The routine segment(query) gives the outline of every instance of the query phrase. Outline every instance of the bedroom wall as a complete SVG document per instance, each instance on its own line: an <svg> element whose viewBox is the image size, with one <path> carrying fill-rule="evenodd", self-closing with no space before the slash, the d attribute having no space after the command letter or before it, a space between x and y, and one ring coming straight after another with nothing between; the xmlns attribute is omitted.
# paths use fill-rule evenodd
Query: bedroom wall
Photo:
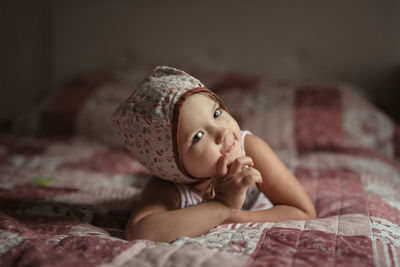
<svg viewBox="0 0 400 267"><path fill-rule="evenodd" d="M395 1L393 20L393 25L394 25L392 29L393 31L394 39L393 46L394 44L395 57L397 62L400 66L400 1Z"/></svg>
<svg viewBox="0 0 400 267"><path fill-rule="evenodd" d="M5 119L17 114L27 106L32 105L36 98L40 97L40 93L44 90L50 87L49 82L49 58L48 54L49 26L49 16L51 0L37 0L33 1L23 0L9 0L0 2L0 32L1 36L0 49L0 122Z"/></svg>
<svg viewBox="0 0 400 267"><path fill-rule="evenodd" d="M399 106L400 98L400 1L396 1L396 4L393 10L395 14L393 17L394 18L393 25L392 31L393 29L393 35L394 39L393 43L394 55L394 72L392 73L393 77L393 82L391 85L391 93L386 95L388 100L386 102L388 107L388 111L400 124L400 104Z"/></svg>
<svg viewBox="0 0 400 267"><path fill-rule="evenodd" d="M145 1L115 1L111 4L107 1L88 1L77 4L73 1L60 1L55 7L53 49L54 76L52 81L56 83L77 72L98 65L137 56L147 59L166 62L177 60L194 61L208 67L212 66L226 67L265 74L273 78L280 78L293 80L314 79L341 79L355 81L367 86L377 83L380 75L386 71L391 52L389 38L392 1L322 1L313 0L284 4L273 1L253 1L245 6L242 1L229 1L228 5L222 1L163 1L155 5Z"/></svg>
<svg viewBox="0 0 400 267"><path fill-rule="evenodd" d="M314 79L325 80L341 80L351 82L365 89L371 97L384 99L382 91L390 93L387 84L392 69L400 59L398 26L400 10L397 0L379 1L372 0L356 1L321 1L315 0L284 2L255 0L250 2L236 1L159 1L156 6L153 2L144 0L126 1L122 0L110 1L105 0L69 1L65 0L51 1L10 0L1 2L3 35L8 37L1 44L2 58L1 67L0 120L18 112L31 104L45 93L58 87L64 82L80 72L116 63L152 60L160 64L173 64L177 62L191 62L207 68L228 69L262 74L274 79L285 79L294 81Z"/></svg>

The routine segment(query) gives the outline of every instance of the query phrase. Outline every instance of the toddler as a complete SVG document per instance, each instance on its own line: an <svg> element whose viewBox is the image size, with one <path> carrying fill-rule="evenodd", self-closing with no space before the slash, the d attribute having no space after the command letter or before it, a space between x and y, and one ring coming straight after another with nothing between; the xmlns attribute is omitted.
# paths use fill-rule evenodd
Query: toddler
<svg viewBox="0 0 400 267"><path fill-rule="evenodd" d="M314 206L300 184L264 141L247 131L241 131L236 121L229 113L222 100L215 94L206 88L199 80L180 70L173 68L162 66L156 68L123 103L118 106L112 117L112 123L123 140L125 145L134 158L138 160L155 175L143 190L141 199L132 214L127 224L125 234L127 239L147 239L155 241L170 242L182 236L199 236L218 224L254 222L275 222L283 220L304 220L316 218ZM271 205L255 211L254 206L260 206L260 201L270 201Z"/></svg>

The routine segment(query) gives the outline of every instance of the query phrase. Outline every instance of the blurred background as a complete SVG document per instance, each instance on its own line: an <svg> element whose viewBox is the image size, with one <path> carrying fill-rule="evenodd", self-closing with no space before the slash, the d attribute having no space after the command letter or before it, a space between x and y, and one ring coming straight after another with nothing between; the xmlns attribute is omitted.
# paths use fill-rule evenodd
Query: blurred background
<svg viewBox="0 0 400 267"><path fill-rule="evenodd" d="M1 33L0 96L0 122L18 115L46 95L81 73L114 65L126 65L150 62L160 65L191 64L210 70L231 70L245 73L262 75L269 79L295 82L315 80L348 82L362 89L371 100L396 119L400 120L400 70L400 1L394 0L378 1L374 0L326 1L311 0L299 1L202 1L88 0L84 1L64 0L2 0L0 6Z"/></svg>

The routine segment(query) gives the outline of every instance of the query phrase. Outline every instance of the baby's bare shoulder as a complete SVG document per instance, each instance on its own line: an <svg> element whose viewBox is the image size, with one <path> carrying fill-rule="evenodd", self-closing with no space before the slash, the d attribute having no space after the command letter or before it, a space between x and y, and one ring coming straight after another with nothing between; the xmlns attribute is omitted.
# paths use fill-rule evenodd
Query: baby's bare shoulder
<svg viewBox="0 0 400 267"><path fill-rule="evenodd" d="M277 156L271 147L262 139L256 136L257 135L252 135L247 135L244 141L246 155L252 158L257 167L261 166L258 164L263 164L267 161L277 158Z"/></svg>
<svg viewBox="0 0 400 267"><path fill-rule="evenodd" d="M260 150L264 150L266 149L270 150L271 149L270 147L264 140L253 134L247 134L244 140L244 145L246 153L247 155L250 151L250 154Z"/></svg>

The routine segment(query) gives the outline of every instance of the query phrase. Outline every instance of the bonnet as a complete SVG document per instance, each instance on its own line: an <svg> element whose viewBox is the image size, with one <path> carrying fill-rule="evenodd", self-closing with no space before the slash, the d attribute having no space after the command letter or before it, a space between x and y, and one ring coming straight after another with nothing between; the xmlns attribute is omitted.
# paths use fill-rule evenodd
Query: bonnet
<svg viewBox="0 0 400 267"><path fill-rule="evenodd" d="M221 99L216 95L207 89L199 80L180 70L165 66L159 66L148 76L144 80L128 98L117 107L112 116L112 124L118 134L122 139L124 144L132 156L151 171L154 175L166 180L181 183L188 183L198 181L198 179L190 176L184 169L180 156L177 138L177 133L179 129L179 114L181 105L188 96L198 92L208 92L214 100L220 103L223 108L225 108Z"/></svg>

